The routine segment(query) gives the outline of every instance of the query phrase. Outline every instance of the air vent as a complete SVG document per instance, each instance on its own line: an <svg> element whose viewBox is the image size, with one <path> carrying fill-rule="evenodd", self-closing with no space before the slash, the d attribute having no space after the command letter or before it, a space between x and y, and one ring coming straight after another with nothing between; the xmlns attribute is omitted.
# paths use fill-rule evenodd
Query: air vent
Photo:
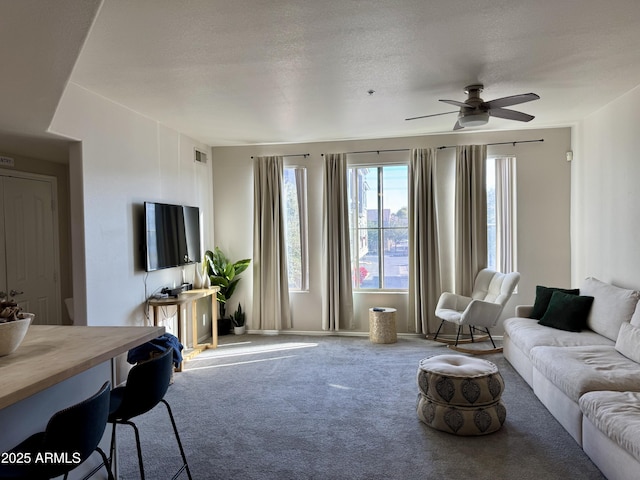
<svg viewBox="0 0 640 480"><path fill-rule="evenodd" d="M206 164L207 162L207 154L204 152L200 150L196 149L194 149L194 161L197 163Z"/></svg>

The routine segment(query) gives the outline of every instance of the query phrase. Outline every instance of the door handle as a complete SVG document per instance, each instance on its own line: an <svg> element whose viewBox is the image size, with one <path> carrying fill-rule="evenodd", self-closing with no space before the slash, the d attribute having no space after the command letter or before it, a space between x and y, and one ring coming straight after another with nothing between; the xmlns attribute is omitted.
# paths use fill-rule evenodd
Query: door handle
<svg viewBox="0 0 640 480"><path fill-rule="evenodd" d="M15 289L11 289L13 290L10 290L9 294L12 298L13 297L17 295L20 295L24 293L23 291L16 291Z"/></svg>

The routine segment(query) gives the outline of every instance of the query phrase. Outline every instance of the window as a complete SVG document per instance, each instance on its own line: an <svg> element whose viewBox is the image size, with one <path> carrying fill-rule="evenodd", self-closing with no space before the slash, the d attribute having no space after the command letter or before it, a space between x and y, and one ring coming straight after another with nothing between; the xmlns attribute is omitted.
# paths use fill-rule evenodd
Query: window
<svg viewBox="0 0 640 480"><path fill-rule="evenodd" d="M283 184L284 206L286 215L285 230L287 249L288 282L290 291L308 291L307 217L306 178L306 167L284 167Z"/></svg>
<svg viewBox="0 0 640 480"><path fill-rule="evenodd" d="M408 165L389 165L368 167L351 167L348 172L349 219L351 236L352 276L354 289L387 289L408 290Z"/></svg>
<svg viewBox="0 0 640 480"><path fill-rule="evenodd" d="M515 157L487 158L486 167L487 202L488 265L491 269L505 273L517 271L516 226L516 170Z"/></svg>

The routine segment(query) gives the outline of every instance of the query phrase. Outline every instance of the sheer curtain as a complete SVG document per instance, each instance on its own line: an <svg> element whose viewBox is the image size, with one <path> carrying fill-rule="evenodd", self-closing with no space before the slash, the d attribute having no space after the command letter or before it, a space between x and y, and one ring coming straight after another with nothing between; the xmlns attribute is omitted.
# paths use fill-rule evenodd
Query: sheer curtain
<svg viewBox="0 0 640 480"><path fill-rule="evenodd" d="M516 220L516 174L515 157L497 157L495 161L496 228L496 267L498 271L505 273L517 271L516 236L517 229Z"/></svg>
<svg viewBox="0 0 640 480"><path fill-rule="evenodd" d="M353 323L353 309L349 221L347 186L347 165L346 154L324 154L323 225L323 287L322 329L336 331L342 327L351 328Z"/></svg>
<svg viewBox="0 0 640 480"><path fill-rule="evenodd" d="M431 326L436 327L438 323L435 317L435 309L441 290L439 251L439 238L436 202L436 183L435 170L436 148L412 150L409 171L409 283L409 299L410 317L415 318L415 331L426 335L432 332Z"/></svg>
<svg viewBox="0 0 640 480"><path fill-rule="evenodd" d="M283 170L283 158L278 156L256 157L254 161L254 244L253 248L254 284L254 299L253 318L255 327L264 330L277 330L291 327L286 249L285 218L282 196Z"/></svg>
<svg viewBox="0 0 640 480"><path fill-rule="evenodd" d="M486 145L468 145L456 147L455 225L455 293L463 295L471 295L475 278L480 269L485 268L487 264L487 209L486 186Z"/></svg>
<svg viewBox="0 0 640 480"><path fill-rule="evenodd" d="M300 289L305 291L308 287L308 273L307 269L308 263L308 244L307 233L308 229L307 206L307 200L306 193L307 189L306 182L306 170L302 168L295 168L296 196L300 223L299 227L300 245L300 257L302 260L300 263Z"/></svg>

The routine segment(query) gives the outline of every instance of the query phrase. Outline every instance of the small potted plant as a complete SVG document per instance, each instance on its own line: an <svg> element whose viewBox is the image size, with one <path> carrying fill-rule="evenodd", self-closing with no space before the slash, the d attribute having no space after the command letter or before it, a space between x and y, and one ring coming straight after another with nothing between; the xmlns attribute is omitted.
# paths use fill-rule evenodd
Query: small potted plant
<svg viewBox="0 0 640 480"><path fill-rule="evenodd" d="M234 332L237 336L245 333L245 314L242 309L241 304L239 304L237 309L232 316L232 321L234 328Z"/></svg>

